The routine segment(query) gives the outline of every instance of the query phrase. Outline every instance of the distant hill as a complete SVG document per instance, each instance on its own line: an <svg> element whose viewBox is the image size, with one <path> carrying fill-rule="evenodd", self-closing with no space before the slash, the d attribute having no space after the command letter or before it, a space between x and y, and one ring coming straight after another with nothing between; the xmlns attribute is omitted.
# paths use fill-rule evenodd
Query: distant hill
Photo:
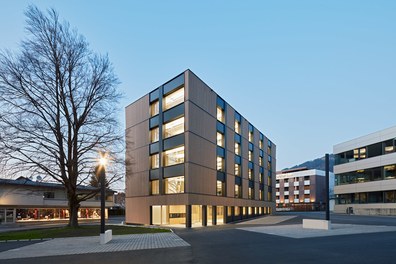
<svg viewBox="0 0 396 264"><path fill-rule="evenodd" d="M293 166L293 167L282 169L284 170L297 168L302 167L307 167L308 169L312 169L325 170L325 158L324 156L320 158L319 158L309 161L307 161L301 164ZM333 172L334 160L334 155L330 153L329 158L330 163L329 166L330 172Z"/></svg>

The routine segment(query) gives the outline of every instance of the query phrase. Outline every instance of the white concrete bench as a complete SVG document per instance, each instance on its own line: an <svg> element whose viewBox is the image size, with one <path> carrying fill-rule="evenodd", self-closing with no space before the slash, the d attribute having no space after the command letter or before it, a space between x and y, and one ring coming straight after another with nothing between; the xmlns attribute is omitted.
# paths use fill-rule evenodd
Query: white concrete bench
<svg viewBox="0 0 396 264"><path fill-rule="evenodd" d="M104 234L102 232L100 235L100 244L105 244L112 240L112 230L106 230Z"/></svg>
<svg viewBox="0 0 396 264"><path fill-rule="evenodd" d="M315 229L330 230L331 228L331 222L326 220L308 219L303 219L303 229Z"/></svg>

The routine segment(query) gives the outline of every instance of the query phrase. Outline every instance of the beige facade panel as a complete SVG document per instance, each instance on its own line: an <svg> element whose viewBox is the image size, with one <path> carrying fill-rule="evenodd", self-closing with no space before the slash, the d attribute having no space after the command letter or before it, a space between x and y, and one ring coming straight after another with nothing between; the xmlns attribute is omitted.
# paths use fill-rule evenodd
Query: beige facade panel
<svg viewBox="0 0 396 264"><path fill-rule="evenodd" d="M126 179L126 197L136 197L145 196L149 195L149 171L130 173L129 174L127 170Z"/></svg>
<svg viewBox="0 0 396 264"><path fill-rule="evenodd" d="M248 195L249 181L248 179L244 179L243 177L242 182L242 198L244 199L248 199Z"/></svg>
<svg viewBox="0 0 396 264"><path fill-rule="evenodd" d="M235 131L230 129L231 128L226 127L226 136L227 140L226 145L226 149L234 154L235 154L235 143L234 139Z"/></svg>
<svg viewBox="0 0 396 264"><path fill-rule="evenodd" d="M227 174L226 185L227 190L226 191L227 197L231 197L234 198L235 196L235 176L230 174Z"/></svg>
<svg viewBox="0 0 396 264"><path fill-rule="evenodd" d="M226 158L226 163L227 169L226 167L226 172L230 174L235 175L235 154L233 152L227 151Z"/></svg>
<svg viewBox="0 0 396 264"><path fill-rule="evenodd" d="M216 106L217 94L208 86L194 74L190 71L187 71L188 77L188 91L186 99L191 101L200 106L204 110L210 114L214 117L216 117Z"/></svg>
<svg viewBox="0 0 396 264"><path fill-rule="evenodd" d="M151 134L147 133L149 125L149 121L147 120L140 123L130 127L126 130L126 140L127 148L130 149L135 149L140 148L144 146L146 146L150 144L149 137L150 139L150 135Z"/></svg>
<svg viewBox="0 0 396 264"><path fill-rule="evenodd" d="M216 178L217 172L216 170L194 164L195 163L186 163L185 166L186 174L188 175L188 179L185 183L187 193L191 193L211 195L216 196Z"/></svg>
<svg viewBox="0 0 396 264"><path fill-rule="evenodd" d="M149 147L150 146L145 146L147 147L143 147L133 150L129 151L126 158L127 158L127 172L128 174L132 173L136 173L149 170L150 168Z"/></svg>
<svg viewBox="0 0 396 264"><path fill-rule="evenodd" d="M188 110L188 113L186 113L186 120L194 120L194 122L188 122L186 125L186 130L200 136L204 139L208 140L216 144L216 118L210 115L191 102L186 102L185 105Z"/></svg>
<svg viewBox="0 0 396 264"><path fill-rule="evenodd" d="M248 139L248 135L249 129L248 127L249 123L246 119L242 117L241 125L242 124L241 130L241 134L242 138L246 139L247 141Z"/></svg>
<svg viewBox="0 0 396 264"><path fill-rule="evenodd" d="M235 131L235 110L230 105L226 103L226 126L232 130L234 133Z"/></svg>
<svg viewBox="0 0 396 264"><path fill-rule="evenodd" d="M149 224L150 222L150 205L147 197L138 197L134 198L126 196L125 201L127 210L125 215L125 219L127 223L134 224Z"/></svg>
<svg viewBox="0 0 396 264"><path fill-rule="evenodd" d="M353 211L353 214L358 215L395 215L396 213L396 203L376 203L374 204L336 204L334 207L334 212L337 213L347 213L348 209L348 208L352 207Z"/></svg>
<svg viewBox="0 0 396 264"><path fill-rule="evenodd" d="M146 120L149 118L149 95L147 94L135 102L127 106L125 112L126 110L126 128L128 128Z"/></svg>
<svg viewBox="0 0 396 264"><path fill-rule="evenodd" d="M216 169L216 145L190 132L186 132L186 141L188 146L188 150L185 154L186 162L191 162L203 166L210 168L214 170Z"/></svg>

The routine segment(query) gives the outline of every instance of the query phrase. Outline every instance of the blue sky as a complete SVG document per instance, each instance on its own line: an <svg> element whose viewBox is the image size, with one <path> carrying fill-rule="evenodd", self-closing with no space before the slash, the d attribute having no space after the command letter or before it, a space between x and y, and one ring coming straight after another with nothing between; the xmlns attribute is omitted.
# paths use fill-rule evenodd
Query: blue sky
<svg viewBox="0 0 396 264"><path fill-rule="evenodd" d="M124 107L135 100L186 69L190 69L202 79L277 145L277 170L331 153L333 145L363 135L396 125L396 1L352 1L119 1L37 1L33 2L42 10L53 6L61 16L86 37L93 50L102 53L108 53L121 82L120 88L125 96L120 107L120 119L124 125ZM20 40L24 38L25 19L23 12L31 1L2 0L0 12L0 49L16 50Z"/></svg>

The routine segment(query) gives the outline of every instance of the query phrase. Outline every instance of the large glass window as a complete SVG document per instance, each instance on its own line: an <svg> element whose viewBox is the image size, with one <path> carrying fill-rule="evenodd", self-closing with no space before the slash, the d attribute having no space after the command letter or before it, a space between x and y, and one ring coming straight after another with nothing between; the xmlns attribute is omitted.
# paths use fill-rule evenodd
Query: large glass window
<svg viewBox="0 0 396 264"><path fill-rule="evenodd" d="M387 179L392 179L396 178L396 165L387 165L389 166L384 166L384 178Z"/></svg>
<svg viewBox="0 0 396 264"><path fill-rule="evenodd" d="M151 103L150 108L150 112L151 116L155 116L155 115L159 114L159 101L154 101L156 102Z"/></svg>
<svg viewBox="0 0 396 264"><path fill-rule="evenodd" d="M182 147L179 147L165 151L163 157L164 155L164 166L169 166L177 164L184 163L184 146L180 146Z"/></svg>
<svg viewBox="0 0 396 264"><path fill-rule="evenodd" d="M396 148L396 139L390 139L392 140L388 140L384 142L384 154L386 154L390 153L395 152Z"/></svg>
<svg viewBox="0 0 396 264"><path fill-rule="evenodd" d="M159 180L153 180L149 183L151 183L150 190L151 195L158 195L159 193Z"/></svg>
<svg viewBox="0 0 396 264"><path fill-rule="evenodd" d="M159 140L159 127L157 127L150 130L150 141L151 143L156 142Z"/></svg>
<svg viewBox="0 0 396 264"><path fill-rule="evenodd" d="M217 170L220 171L224 171L225 169L225 162L224 158L217 156Z"/></svg>
<svg viewBox="0 0 396 264"><path fill-rule="evenodd" d="M150 156L151 160L151 169L154 169L159 168L159 154L155 154Z"/></svg>
<svg viewBox="0 0 396 264"><path fill-rule="evenodd" d="M239 164L235 164L235 176L241 176L241 165Z"/></svg>
<svg viewBox="0 0 396 264"><path fill-rule="evenodd" d="M249 150L248 155L248 157L249 161L253 161L253 152Z"/></svg>
<svg viewBox="0 0 396 264"><path fill-rule="evenodd" d="M236 133L240 134L241 132L241 125L239 121L237 120L235 120L234 127Z"/></svg>
<svg viewBox="0 0 396 264"><path fill-rule="evenodd" d="M223 123L225 123L225 117L224 110L219 106L217 106L217 120Z"/></svg>
<svg viewBox="0 0 396 264"><path fill-rule="evenodd" d="M254 199L254 189L250 187L249 186L248 193L248 199Z"/></svg>
<svg viewBox="0 0 396 264"><path fill-rule="evenodd" d="M253 180L254 174L254 173L253 169L250 169L249 167L248 172L248 178L249 180Z"/></svg>
<svg viewBox="0 0 396 264"><path fill-rule="evenodd" d="M235 185L235 190L233 191L235 191L234 195L235 193L235 198L240 198L242 197L242 193L241 186L236 184Z"/></svg>
<svg viewBox="0 0 396 264"><path fill-rule="evenodd" d="M166 110L171 108L175 106L184 102L184 87L181 88L170 94L165 96L163 100L163 110Z"/></svg>
<svg viewBox="0 0 396 264"><path fill-rule="evenodd" d="M184 193L184 176L180 176L178 177L166 178L165 181L165 194Z"/></svg>
<svg viewBox="0 0 396 264"><path fill-rule="evenodd" d="M241 145L239 143L235 142L235 154L237 155L241 155Z"/></svg>
<svg viewBox="0 0 396 264"><path fill-rule="evenodd" d="M225 145L225 141L224 136L222 133L218 132L217 133L217 145L223 147L224 149Z"/></svg>
<svg viewBox="0 0 396 264"><path fill-rule="evenodd" d="M221 181L217 181L216 190L216 195L219 196L225 196L225 191L224 193L225 187L225 183Z"/></svg>
<svg viewBox="0 0 396 264"><path fill-rule="evenodd" d="M180 134L184 132L184 117L182 117L165 124L164 125L164 138L166 138L174 136Z"/></svg>

